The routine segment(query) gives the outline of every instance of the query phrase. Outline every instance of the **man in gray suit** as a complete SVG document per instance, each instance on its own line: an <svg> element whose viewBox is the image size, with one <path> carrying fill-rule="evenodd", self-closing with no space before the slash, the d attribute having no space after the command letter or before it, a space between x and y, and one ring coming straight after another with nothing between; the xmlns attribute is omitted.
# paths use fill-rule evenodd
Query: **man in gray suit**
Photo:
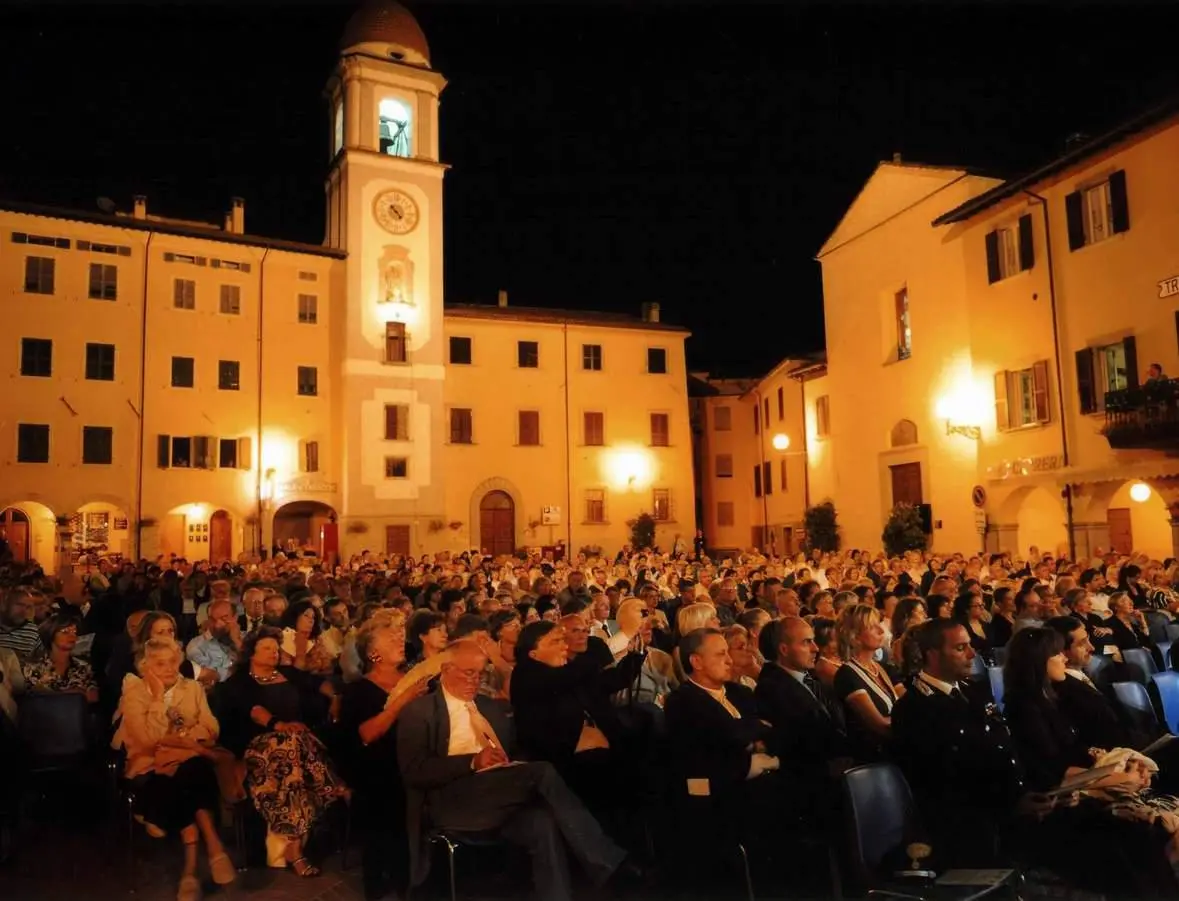
<svg viewBox="0 0 1179 901"><path fill-rule="evenodd" d="M512 728L510 707L477 693L488 658L475 641L459 641L449 649L449 660L442 666L439 690L410 704L401 714L398 726L398 758L407 792L407 826L410 843L411 886L421 884L429 873L429 853L423 841L428 828L459 836L463 833L492 834L530 851L536 894L547 901L565 901L573 896L565 849L567 845L592 881L599 886L609 881L626 858L548 762L523 762L510 759Z"/></svg>

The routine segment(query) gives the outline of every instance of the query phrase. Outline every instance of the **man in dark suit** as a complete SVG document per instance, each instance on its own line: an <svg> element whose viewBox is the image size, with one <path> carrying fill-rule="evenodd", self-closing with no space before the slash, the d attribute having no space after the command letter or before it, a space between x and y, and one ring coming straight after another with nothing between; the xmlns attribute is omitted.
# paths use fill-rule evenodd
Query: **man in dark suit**
<svg viewBox="0 0 1179 901"><path fill-rule="evenodd" d="M242 605L245 612L238 616L238 624L242 635L248 635L264 624L264 605L265 595L261 588L249 587L242 594Z"/></svg>
<svg viewBox="0 0 1179 901"><path fill-rule="evenodd" d="M766 624L759 637L759 649L767 661L760 674L755 694L759 715L770 723L772 731L767 741L769 751L788 763L789 772L798 780L797 789L809 797L813 810L828 810L836 788L832 778L851 765L845 717L841 704L811 672L818 652L812 627L802 618L786 616Z"/></svg>
<svg viewBox="0 0 1179 901"><path fill-rule="evenodd" d="M1049 619L1045 625L1059 633L1065 640L1065 653L1068 659L1067 679L1053 685L1060 709L1079 733L1081 742L1087 747L1106 749L1125 747L1141 751L1160 736L1147 734L1123 721L1117 708L1099 684L1095 684L1086 671L1094 650L1084 624L1072 616L1060 616ZM1179 787L1179 741L1168 741L1152 751L1151 756L1160 767L1157 784L1163 793L1174 794Z"/></svg>
<svg viewBox="0 0 1179 901"><path fill-rule="evenodd" d="M596 821L547 762L521 762L510 760L511 732L510 710L477 692L488 658L475 642L463 640L452 646L442 667L439 690L408 705L399 719L398 758L407 792L407 829L410 837L411 885L420 884L428 875L429 853L423 842L426 827L453 833L495 833L505 840L529 849L538 897L562 901L571 898L571 883L565 851L567 845L596 884L606 883L621 868L626 854L607 838Z"/></svg>
<svg viewBox="0 0 1179 901"><path fill-rule="evenodd" d="M718 897L724 884L732 885L732 875L724 872L734 864L738 843L747 846L757 837L772 835L775 818L780 814L779 760L766 753L762 739L768 730L758 717L752 691L732 680L732 663L725 636L717 629L698 629L682 637L678 650L689 678L667 698L665 708L675 812L680 821L706 824L710 850L688 841L676 848L682 855L674 871L688 889L705 892L704 897Z"/></svg>

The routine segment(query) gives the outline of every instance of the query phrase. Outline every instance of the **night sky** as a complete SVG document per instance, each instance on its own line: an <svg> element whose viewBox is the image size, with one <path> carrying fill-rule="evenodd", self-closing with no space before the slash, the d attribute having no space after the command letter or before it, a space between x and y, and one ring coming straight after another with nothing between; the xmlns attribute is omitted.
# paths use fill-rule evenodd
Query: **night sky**
<svg viewBox="0 0 1179 901"><path fill-rule="evenodd" d="M823 347L820 273L814 255L878 161L900 151L906 159L1014 174L1057 155L1070 133L1097 133L1179 87L1173 49L1175 5L898 4L410 3L429 38L434 66L450 80L442 97L441 156L454 167L445 180L446 301L493 302L498 288L509 290L512 304L634 312L646 301L661 302L665 319L691 327L690 364L720 374L757 373L785 356ZM93 210L100 195L127 209L133 193L146 193L152 212L220 221L231 194L245 197L249 232L317 243L323 238L327 111L321 95L351 2L90 4L76 7L49 2L0 8L0 67L4 88L0 134L0 196Z"/></svg>

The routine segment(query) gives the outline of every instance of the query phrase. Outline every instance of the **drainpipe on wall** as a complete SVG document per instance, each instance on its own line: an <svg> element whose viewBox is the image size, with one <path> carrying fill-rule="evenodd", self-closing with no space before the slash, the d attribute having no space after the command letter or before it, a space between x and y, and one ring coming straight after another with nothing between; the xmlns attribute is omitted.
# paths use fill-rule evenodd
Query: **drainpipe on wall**
<svg viewBox="0 0 1179 901"><path fill-rule="evenodd" d="M256 426L257 460L256 471L256 507L257 513L255 550L262 556L263 546L263 511L262 496L263 462L262 455L263 443L263 349L264 269L270 248L266 248L259 264L259 292L257 326L257 377Z"/></svg>
<svg viewBox="0 0 1179 901"><path fill-rule="evenodd" d="M136 525L135 532L135 559L142 559L142 529L145 440L146 357L148 305L148 275L151 244L155 234L154 230L149 232L144 254L142 302L139 401L138 417L139 421L138 435L139 451L137 465L136 509L135 514Z"/></svg>
<svg viewBox="0 0 1179 901"><path fill-rule="evenodd" d="M1048 274L1050 307L1054 347L1055 366L1060 422L1062 465L1066 472L1070 466L1070 457L1065 406L1062 358L1060 342L1049 211L1046 198L1026 189L1023 193L1039 202L1043 217ZM1070 559L1076 561L1076 542L1074 530L1074 517L1072 483L1066 484L1063 492L1066 504L1066 526L1068 538Z"/></svg>
<svg viewBox="0 0 1179 901"><path fill-rule="evenodd" d="M571 449L570 426L569 381L568 326L567 320L563 325L564 371L564 408L565 424L566 478L566 554L572 557L572 519L571 496Z"/></svg>
<svg viewBox="0 0 1179 901"><path fill-rule="evenodd" d="M759 459L760 477L762 484L763 530L761 548L764 554L770 546L769 537L768 510L768 497L766 489L766 480L764 439L768 426L767 422L762 422L762 398L760 389L755 389L756 410L755 414L760 424L758 431Z"/></svg>

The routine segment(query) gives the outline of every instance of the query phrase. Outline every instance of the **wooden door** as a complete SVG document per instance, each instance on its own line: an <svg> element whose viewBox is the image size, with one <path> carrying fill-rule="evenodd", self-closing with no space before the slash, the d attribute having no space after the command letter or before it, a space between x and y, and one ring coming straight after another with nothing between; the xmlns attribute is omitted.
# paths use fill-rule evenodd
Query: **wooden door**
<svg viewBox="0 0 1179 901"><path fill-rule="evenodd" d="M333 566L338 561L339 553L339 527L337 521L328 521L320 527L320 554L323 561Z"/></svg>
<svg viewBox="0 0 1179 901"><path fill-rule="evenodd" d="M0 540L5 541L14 561L20 563L29 562L29 525L27 517L23 512L14 508L8 508L0 512Z"/></svg>
<svg viewBox="0 0 1179 901"><path fill-rule="evenodd" d="M503 491L493 491L485 495L480 505L480 546L483 552L493 556L510 555L515 552L514 505L510 496Z"/></svg>
<svg viewBox="0 0 1179 901"><path fill-rule="evenodd" d="M1110 549L1116 553L1126 555L1131 553L1134 548L1131 521L1131 512L1129 508L1109 508L1107 516L1107 522L1109 530Z"/></svg>
<svg viewBox="0 0 1179 901"><path fill-rule="evenodd" d="M209 528L209 559L212 564L216 565L232 560L232 520L229 514L224 510L218 510L211 516Z"/></svg>
<svg viewBox="0 0 1179 901"><path fill-rule="evenodd" d="M923 503L921 468L921 464L915 462L890 466L892 489L892 506L903 503L916 507Z"/></svg>
<svg viewBox="0 0 1179 901"><path fill-rule="evenodd" d="M410 555L410 525L387 525L386 530L386 556L398 555L403 558Z"/></svg>
<svg viewBox="0 0 1179 901"><path fill-rule="evenodd" d="M184 514L168 514L163 520L160 536L160 551L166 558L170 556L185 557L188 552L186 541L186 518Z"/></svg>

